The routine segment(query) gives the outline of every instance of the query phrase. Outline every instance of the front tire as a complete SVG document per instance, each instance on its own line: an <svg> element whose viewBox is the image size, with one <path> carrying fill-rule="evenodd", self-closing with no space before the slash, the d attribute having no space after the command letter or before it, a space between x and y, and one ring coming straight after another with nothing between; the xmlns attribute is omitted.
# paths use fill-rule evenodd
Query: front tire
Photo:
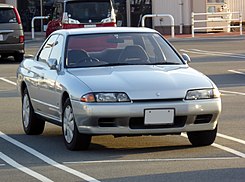
<svg viewBox="0 0 245 182"><path fill-rule="evenodd" d="M21 63L24 58L24 54L22 53L17 53L14 55L14 59L15 61L20 63L20 61Z"/></svg>
<svg viewBox="0 0 245 182"><path fill-rule="evenodd" d="M62 116L62 129L64 141L67 148L68 149L73 151L74 150L87 150L91 142L91 135L83 134L79 133L78 129L77 128L73 111L70 100L68 98L65 102L63 109Z"/></svg>
<svg viewBox="0 0 245 182"><path fill-rule="evenodd" d="M217 127L213 130L203 131L187 132L187 135L189 140L192 144L194 146L207 146L212 144L215 140L217 134L217 130L218 126L215 126Z"/></svg>
<svg viewBox="0 0 245 182"><path fill-rule="evenodd" d="M26 134L29 135L37 135L42 134L44 129L45 123L45 121L37 117L35 113L34 114L34 110L30 101L30 97L29 97L27 89L25 89L22 96L22 120L23 128Z"/></svg>

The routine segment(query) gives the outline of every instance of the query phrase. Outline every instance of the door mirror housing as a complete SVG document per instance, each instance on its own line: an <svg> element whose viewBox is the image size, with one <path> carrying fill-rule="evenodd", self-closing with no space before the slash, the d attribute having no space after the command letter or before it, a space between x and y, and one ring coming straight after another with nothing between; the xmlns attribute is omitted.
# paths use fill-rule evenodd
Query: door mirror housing
<svg viewBox="0 0 245 182"><path fill-rule="evenodd" d="M57 70L58 69L57 64L58 66L58 62L57 59L49 58L47 62L49 67L50 67L51 70Z"/></svg>
<svg viewBox="0 0 245 182"><path fill-rule="evenodd" d="M182 55L183 60L184 58L185 63L187 63L187 64L191 62L191 59L188 54L184 53Z"/></svg>

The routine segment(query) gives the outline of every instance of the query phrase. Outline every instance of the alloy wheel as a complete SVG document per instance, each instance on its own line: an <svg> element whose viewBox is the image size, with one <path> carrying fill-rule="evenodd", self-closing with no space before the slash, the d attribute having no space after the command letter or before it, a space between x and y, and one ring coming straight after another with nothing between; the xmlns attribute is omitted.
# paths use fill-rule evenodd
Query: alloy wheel
<svg viewBox="0 0 245 182"><path fill-rule="evenodd" d="M73 112L71 106L68 105L65 109L64 115L63 118L63 129L65 140L68 142L66 143L71 143L73 139L74 135L75 124Z"/></svg>

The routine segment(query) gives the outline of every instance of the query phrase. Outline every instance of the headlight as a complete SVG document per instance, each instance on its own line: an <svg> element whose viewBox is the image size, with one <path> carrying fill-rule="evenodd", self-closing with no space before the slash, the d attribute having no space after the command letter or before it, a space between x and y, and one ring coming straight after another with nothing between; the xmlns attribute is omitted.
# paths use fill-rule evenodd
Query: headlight
<svg viewBox="0 0 245 182"><path fill-rule="evenodd" d="M82 96L81 99L82 102L130 102L130 100L126 93L122 93L118 92L120 93L89 93Z"/></svg>
<svg viewBox="0 0 245 182"><path fill-rule="evenodd" d="M186 95L185 99L188 100L193 100L204 99L219 98L220 96L220 91L219 93L218 89L214 88L212 89L207 89L193 90L189 90Z"/></svg>

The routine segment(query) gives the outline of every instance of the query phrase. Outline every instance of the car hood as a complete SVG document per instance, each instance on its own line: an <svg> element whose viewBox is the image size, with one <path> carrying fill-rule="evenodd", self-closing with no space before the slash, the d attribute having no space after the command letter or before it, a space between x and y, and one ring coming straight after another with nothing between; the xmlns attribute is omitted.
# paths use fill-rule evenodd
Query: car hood
<svg viewBox="0 0 245 182"><path fill-rule="evenodd" d="M186 94L187 90L193 89L204 88L212 88L213 86L211 80L201 73L187 66L156 66L139 65L135 66L127 66L107 67L103 67L76 69L70 69L69 72L78 78L90 88L92 92L123 92L127 93L129 97L133 100L144 99L159 99L180 98L184 98Z"/></svg>

